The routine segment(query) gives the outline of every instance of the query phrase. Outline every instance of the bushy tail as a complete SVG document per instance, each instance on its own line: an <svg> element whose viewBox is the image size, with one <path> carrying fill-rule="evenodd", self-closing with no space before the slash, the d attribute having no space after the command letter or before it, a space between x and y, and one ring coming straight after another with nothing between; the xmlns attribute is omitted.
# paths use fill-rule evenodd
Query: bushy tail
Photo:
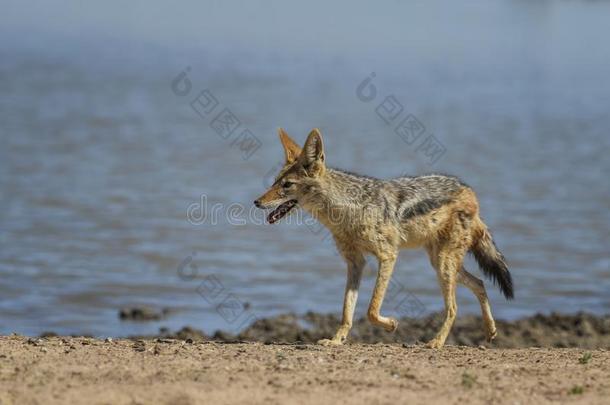
<svg viewBox="0 0 610 405"><path fill-rule="evenodd" d="M512 279L503 255L496 246L489 231L484 223L478 218L477 230L474 236L474 241L471 250L483 273L497 285L507 300L513 299L514 295Z"/></svg>

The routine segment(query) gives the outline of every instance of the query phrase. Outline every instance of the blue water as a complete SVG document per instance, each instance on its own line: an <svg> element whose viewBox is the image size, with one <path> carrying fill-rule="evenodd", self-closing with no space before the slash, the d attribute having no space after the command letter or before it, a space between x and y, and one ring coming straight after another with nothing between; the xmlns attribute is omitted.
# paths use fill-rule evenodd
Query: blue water
<svg viewBox="0 0 610 405"><path fill-rule="evenodd" d="M257 318L284 312L340 312L345 270L325 232L314 224L298 224L296 215L275 226L262 224L262 214L249 210L283 156L275 131L280 125L301 142L312 127L322 128L328 164L380 177L435 171L459 175L479 193L483 216L508 259L516 286L516 301L506 302L491 285L489 289L495 316L509 319L542 311L607 313L610 309L610 192L609 188L610 108L608 3L499 1L459 5L448 2L427 2L419 5L349 3L325 6L325 13L281 2L242 6L190 3L177 10L156 2L119 9L114 2L82 8L66 3L30 13L13 4L0 20L0 137L0 333L38 334L44 331L118 336L154 332L163 326L175 329L188 324L206 330L237 330ZM395 274L396 284L384 307L388 313L417 316L442 308L436 278L423 251L402 252ZM136 305L172 310L163 321L147 323L120 322L118 309ZM410 145L394 132L398 123L410 114L425 128L419 140ZM212 121L226 107L241 124L232 135L215 131ZM363 283L356 315L364 315L376 273L371 265ZM403 111L388 125L379 115L379 105L392 95ZM459 289L459 313L478 313L478 303L467 290ZM357 95L357 86L374 72L375 99L367 102ZM435 139L445 152L430 158L420 146L423 139ZM195 99L217 105L211 113L199 115L190 104ZM172 88L172 82L184 70L191 86Z"/></svg>

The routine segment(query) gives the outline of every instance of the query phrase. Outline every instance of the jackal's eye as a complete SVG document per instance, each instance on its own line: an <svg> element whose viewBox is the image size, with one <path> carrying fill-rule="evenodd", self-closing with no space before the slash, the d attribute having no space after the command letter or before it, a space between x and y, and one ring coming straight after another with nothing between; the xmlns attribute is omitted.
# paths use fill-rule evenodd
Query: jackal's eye
<svg viewBox="0 0 610 405"><path fill-rule="evenodd" d="M285 190L286 189L290 188L294 183L287 181L282 184L282 186Z"/></svg>

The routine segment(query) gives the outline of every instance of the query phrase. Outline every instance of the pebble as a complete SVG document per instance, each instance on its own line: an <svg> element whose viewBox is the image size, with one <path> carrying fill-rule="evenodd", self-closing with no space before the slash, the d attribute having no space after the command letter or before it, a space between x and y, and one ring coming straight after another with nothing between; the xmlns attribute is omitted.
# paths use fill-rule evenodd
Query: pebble
<svg viewBox="0 0 610 405"><path fill-rule="evenodd" d="M36 338L29 338L27 341L27 343L32 345L37 346L41 345L43 343L42 339Z"/></svg>
<svg viewBox="0 0 610 405"><path fill-rule="evenodd" d="M134 350L139 352L143 352L146 350L146 346L145 342L141 341L136 341L133 346Z"/></svg>

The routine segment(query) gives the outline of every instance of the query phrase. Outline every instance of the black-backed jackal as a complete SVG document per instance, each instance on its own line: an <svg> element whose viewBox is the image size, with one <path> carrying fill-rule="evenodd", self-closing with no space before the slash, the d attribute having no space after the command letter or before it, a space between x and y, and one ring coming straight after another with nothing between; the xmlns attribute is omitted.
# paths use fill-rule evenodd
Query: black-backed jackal
<svg viewBox="0 0 610 405"><path fill-rule="evenodd" d="M455 177L440 175L430 175L383 180L359 175L331 168L326 165L322 137L316 128L310 133L302 149L292 140L284 130L280 129L279 134L285 153L285 164L268 191L253 203L260 208L275 208L268 216L268 223L275 223L296 206L302 207L330 230L339 251L347 263L347 282L344 296L342 322L333 338L319 341L327 346L344 343L351 326L366 254L372 254L378 259L379 267L373 294L368 310L368 320L393 332L397 327L397 320L380 314L381 307L400 248L425 248L436 271L445 304L445 319L436 337L426 344L432 348L439 348L443 346L456 316L457 309L455 291L458 282L470 289L479 300L487 339L491 341L496 335L496 328L483 282L463 268L463 260L466 252L472 252L484 274L494 281L507 299L513 298L512 280L503 256L496 247L486 226L479 216L479 205L474 191Z"/></svg>

